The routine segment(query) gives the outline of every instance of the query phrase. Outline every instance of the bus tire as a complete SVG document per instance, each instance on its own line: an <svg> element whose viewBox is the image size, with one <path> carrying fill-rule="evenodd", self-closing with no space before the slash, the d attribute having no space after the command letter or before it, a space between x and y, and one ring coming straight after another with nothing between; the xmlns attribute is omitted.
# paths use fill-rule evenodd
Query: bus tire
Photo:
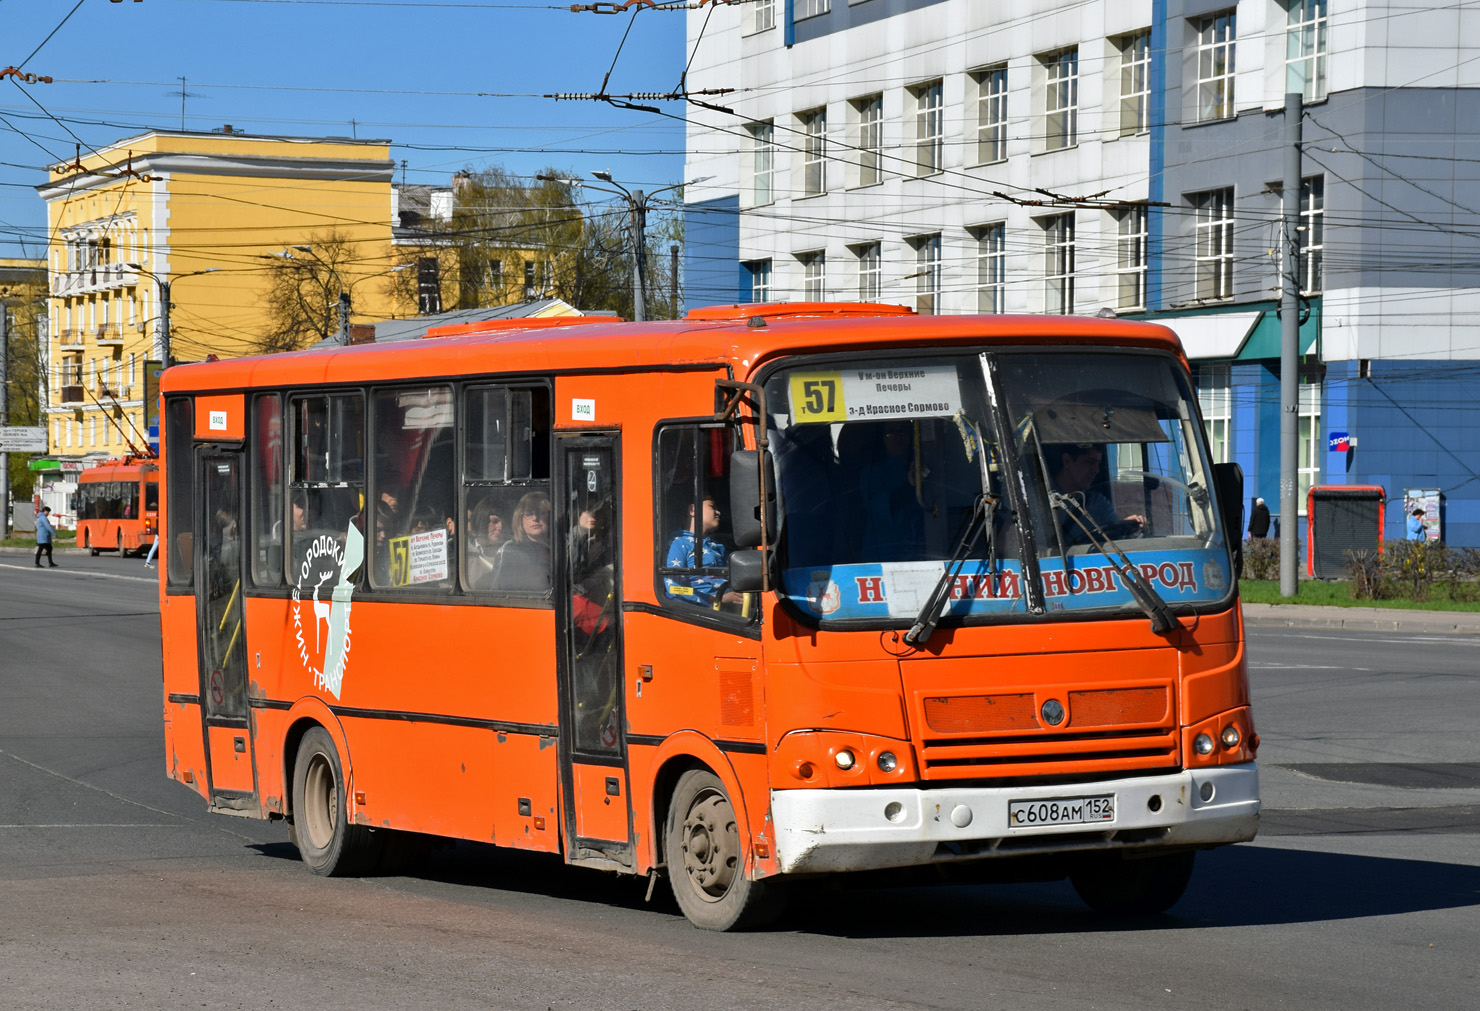
<svg viewBox="0 0 1480 1011"><path fill-rule="evenodd" d="M88 548L91 556L96 558L99 554L101 550L91 545L90 532L84 535L84 547Z"/></svg>
<svg viewBox="0 0 1480 1011"><path fill-rule="evenodd" d="M1113 915L1149 915L1165 912L1181 898L1188 884L1194 865L1195 851L1186 851L1126 860L1120 853L1100 853L1087 856L1078 861L1070 876L1071 883L1082 900L1095 911Z"/></svg>
<svg viewBox="0 0 1480 1011"><path fill-rule="evenodd" d="M305 733L298 750L294 768L292 837L303 860L314 873L326 876L354 876L372 870L379 857L373 833L367 828L350 824L347 817L342 765L332 738L322 727L314 727Z"/></svg>
<svg viewBox="0 0 1480 1011"><path fill-rule="evenodd" d="M671 889L681 910L694 925L704 929L728 931L761 927L775 921L785 906L785 896L776 882L751 880L744 873L746 853L739 833L734 809L721 781L706 769L692 769L682 774L675 787L665 827L665 856Z"/></svg>
<svg viewBox="0 0 1480 1011"><path fill-rule="evenodd" d="M120 557L125 557L124 540L121 530L117 535L117 550Z"/></svg>

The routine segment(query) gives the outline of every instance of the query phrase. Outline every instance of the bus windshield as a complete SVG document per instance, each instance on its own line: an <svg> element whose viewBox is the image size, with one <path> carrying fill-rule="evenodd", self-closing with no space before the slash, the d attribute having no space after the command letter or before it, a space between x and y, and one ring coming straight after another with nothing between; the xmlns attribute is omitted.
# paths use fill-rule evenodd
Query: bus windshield
<svg viewBox="0 0 1480 1011"><path fill-rule="evenodd" d="M1133 353L996 351L980 354L815 361L774 372L766 384L781 509L779 540L782 593L815 618L913 621L947 574L952 581L943 614L960 617L1138 607L1123 572L1126 559L1168 605L1220 602L1229 592L1232 571L1212 492L1211 469L1183 371L1168 357Z"/></svg>

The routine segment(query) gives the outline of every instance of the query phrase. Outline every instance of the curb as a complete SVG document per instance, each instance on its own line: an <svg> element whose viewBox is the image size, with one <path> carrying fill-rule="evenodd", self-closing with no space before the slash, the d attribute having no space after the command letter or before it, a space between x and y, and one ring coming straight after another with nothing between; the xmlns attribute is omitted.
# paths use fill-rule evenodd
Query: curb
<svg viewBox="0 0 1480 1011"><path fill-rule="evenodd" d="M1361 609L1299 605L1303 610L1320 613L1293 613L1289 605L1244 604L1244 624L1250 627L1273 628L1293 628L1443 634L1480 634L1480 613L1420 611L1406 612L1377 609L1378 614L1361 614Z"/></svg>

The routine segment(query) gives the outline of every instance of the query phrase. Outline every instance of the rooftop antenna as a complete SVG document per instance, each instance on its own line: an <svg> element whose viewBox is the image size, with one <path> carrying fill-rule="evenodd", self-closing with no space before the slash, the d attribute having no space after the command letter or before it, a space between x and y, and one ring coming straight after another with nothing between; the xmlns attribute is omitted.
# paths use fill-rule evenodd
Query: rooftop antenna
<svg viewBox="0 0 1480 1011"><path fill-rule="evenodd" d="M183 76L176 77L181 83L178 93L180 100L180 131L185 133L186 105L186 99L189 97L203 97L198 94L188 92L186 86L187 79ZM173 91L166 94L173 95L177 93Z"/></svg>

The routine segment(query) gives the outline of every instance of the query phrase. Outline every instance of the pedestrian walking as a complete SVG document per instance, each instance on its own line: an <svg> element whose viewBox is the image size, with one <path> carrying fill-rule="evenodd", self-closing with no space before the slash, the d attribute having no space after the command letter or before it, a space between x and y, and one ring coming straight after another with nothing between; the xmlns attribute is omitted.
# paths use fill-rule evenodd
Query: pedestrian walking
<svg viewBox="0 0 1480 1011"><path fill-rule="evenodd" d="M53 543L55 536L55 531L49 519L51 510L48 506L43 506L36 517L36 527L35 534L37 547L36 548L35 563L36 567L42 567L41 556L45 553L49 567L58 567L53 559Z"/></svg>
<svg viewBox="0 0 1480 1011"><path fill-rule="evenodd" d="M159 542L158 534L156 534L150 549L147 555L144 563L146 568L153 568L156 555L158 550Z"/></svg>

